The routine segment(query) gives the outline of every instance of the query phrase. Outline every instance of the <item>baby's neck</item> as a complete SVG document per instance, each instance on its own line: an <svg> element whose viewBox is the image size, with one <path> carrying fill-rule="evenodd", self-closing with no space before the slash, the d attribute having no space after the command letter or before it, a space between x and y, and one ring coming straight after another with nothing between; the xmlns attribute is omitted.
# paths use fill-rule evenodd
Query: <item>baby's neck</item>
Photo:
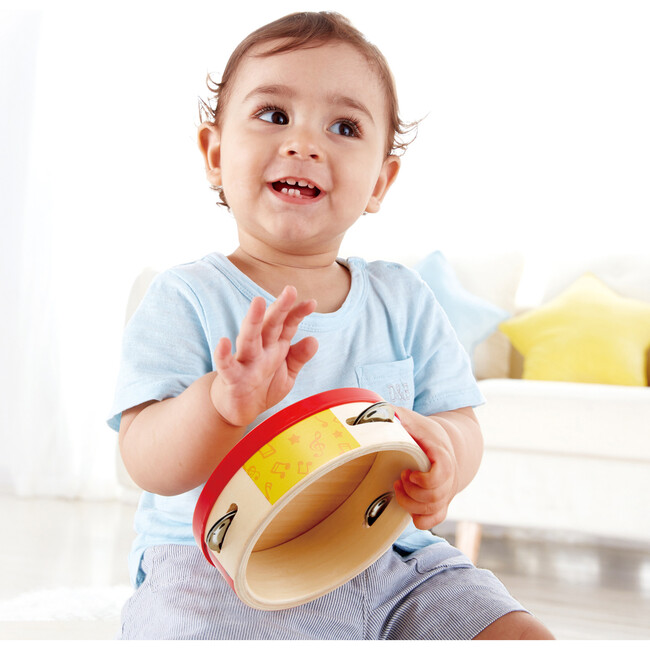
<svg viewBox="0 0 650 650"><path fill-rule="evenodd" d="M263 289L274 296L278 296L286 285L293 285L298 290L298 300L316 299L317 303L317 312L328 313L337 311L345 301L350 289L350 273L346 267L331 259L300 258L285 258L280 261L259 259L239 248L227 257L237 268Z"/></svg>

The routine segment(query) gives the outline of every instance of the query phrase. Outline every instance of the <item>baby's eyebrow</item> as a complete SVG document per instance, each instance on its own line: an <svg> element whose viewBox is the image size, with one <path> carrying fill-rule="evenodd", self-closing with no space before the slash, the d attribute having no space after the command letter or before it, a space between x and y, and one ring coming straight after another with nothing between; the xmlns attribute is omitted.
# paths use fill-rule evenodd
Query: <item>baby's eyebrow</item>
<svg viewBox="0 0 650 650"><path fill-rule="evenodd" d="M245 96L244 101L246 101L253 97L260 95L265 96L270 95L283 96L291 98L295 95L295 91L289 86L278 84L272 84L270 85L262 85L257 87L252 90Z"/></svg>
<svg viewBox="0 0 650 650"><path fill-rule="evenodd" d="M292 98L296 95L296 91L292 87L282 84L270 84L256 87L245 96L244 101L247 101L253 97L260 96L276 96ZM371 111L360 101L350 96L337 94L328 94L325 98L328 103L338 106L354 109L364 113L374 125L374 120Z"/></svg>
<svg viewBox="0 0 650 650"><path fill-rule="evenodd" d="M348 107L363 112L368 118L374 125L374 120L371 111L360 101L351 97L343 95L328 95L327 99L329 103L344 107Z"/></svg>

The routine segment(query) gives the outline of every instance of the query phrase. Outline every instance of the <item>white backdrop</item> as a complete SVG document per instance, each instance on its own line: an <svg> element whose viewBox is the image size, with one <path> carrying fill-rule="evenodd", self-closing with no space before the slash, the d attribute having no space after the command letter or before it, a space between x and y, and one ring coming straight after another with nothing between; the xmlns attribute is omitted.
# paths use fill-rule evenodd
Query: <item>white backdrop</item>
<svg viewBox="0 0 650 650"><path fill-rule="evenodd" d="M0 320L0 490L21 494L108 497L115 493L113 458L116 437L103 422L112 401L126 301L132 280L144 265L161 268L196 258L215 248L228 254L237 244L230 214L215 206L216 196L208 189L196 145L197 97L205 95L205 73L220 72L234 46L253 29L290 11L331 9L346 14L386 55L396 75L404 119L426 117L380 214L364 217L350 233L342 252L372 258L418 258L437 248L447 252L518 249L535 256L611 250L637 252L647 249L650 158L650 5L644 1L512 0L365 2L288 2L279 10L270 2L185 1L176 3L21 2L0 3L0 184L2 316Z"/></svg>

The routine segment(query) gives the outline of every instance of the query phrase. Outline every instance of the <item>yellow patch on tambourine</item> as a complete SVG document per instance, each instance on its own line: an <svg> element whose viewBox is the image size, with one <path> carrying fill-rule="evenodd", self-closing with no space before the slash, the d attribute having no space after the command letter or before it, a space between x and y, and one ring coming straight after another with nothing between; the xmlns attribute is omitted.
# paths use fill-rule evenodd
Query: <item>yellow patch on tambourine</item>
<svg viewBox="0 0 650 650"><path fill-rule="evenodd" d="M358 442L330 410L325 410L309 417L286 429L257 451L243 466L244 470L254 482L272 505L291 488L313 471L327 462L344 453L360 446Z"/></svg>

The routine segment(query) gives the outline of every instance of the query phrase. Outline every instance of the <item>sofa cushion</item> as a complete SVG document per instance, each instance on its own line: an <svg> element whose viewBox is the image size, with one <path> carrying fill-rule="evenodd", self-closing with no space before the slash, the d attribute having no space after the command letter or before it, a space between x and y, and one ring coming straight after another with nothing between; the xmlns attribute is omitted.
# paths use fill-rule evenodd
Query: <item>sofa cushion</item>
<svg viewBox="0 0 650 650"><path fill-rule="evenodd" d="M476 346L497 330L498 324L510 316L509 312L493 304L489 301L468 291L461 283L456 273L442 252L436 250L416 265L416 269L431 288L447 315L452 326L456 332L461 343L468 353L475 367L474 356Z"/></svg>
<svg viewBox="0 0 650 650"><path fill-rule="evenodd" d="M551 301L501 324L500 328L510 339L513 345L524 357L523 379L529 379L646 386L646 351L650 345L650 303L622 297L589 272L581 277Z"/></svg>

